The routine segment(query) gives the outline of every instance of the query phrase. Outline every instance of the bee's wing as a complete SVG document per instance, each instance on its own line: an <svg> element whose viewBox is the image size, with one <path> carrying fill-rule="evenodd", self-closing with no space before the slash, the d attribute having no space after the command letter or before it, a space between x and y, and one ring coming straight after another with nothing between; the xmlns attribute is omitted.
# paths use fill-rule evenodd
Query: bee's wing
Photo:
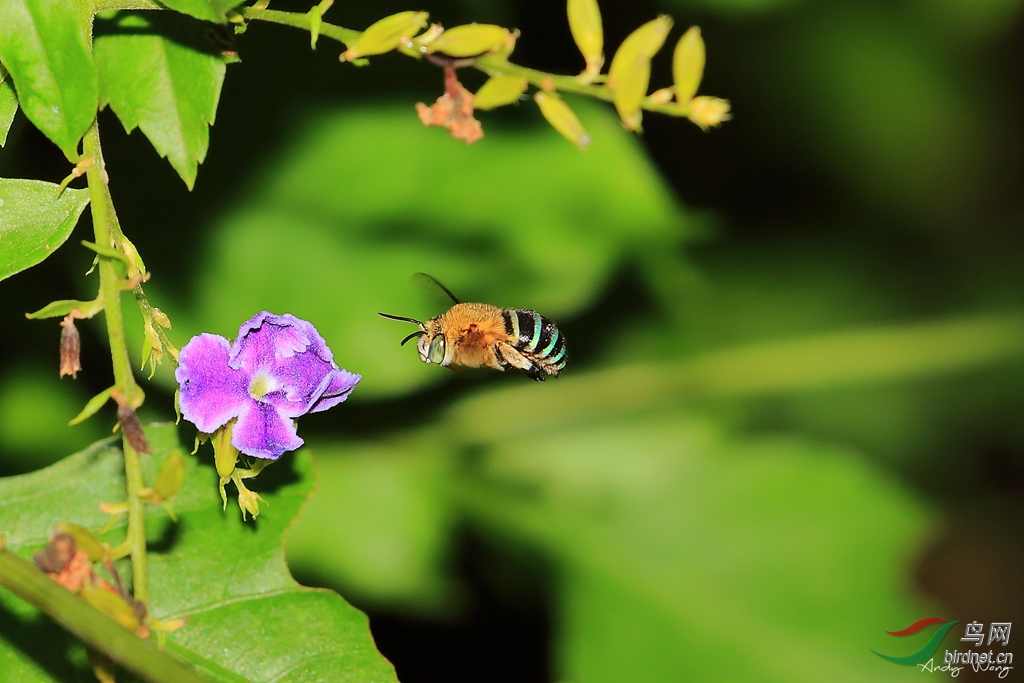
<svg viewBox="0 0 1024 683"><path fill-rule="evenodd" d="M459 299L442 283L436 278L429 274L422 272L414 273L414 279L418 280L424 283L424 286L440 288L451 300L455 304L461 303ZM431 283L429 285L425 283Z"/></svg>

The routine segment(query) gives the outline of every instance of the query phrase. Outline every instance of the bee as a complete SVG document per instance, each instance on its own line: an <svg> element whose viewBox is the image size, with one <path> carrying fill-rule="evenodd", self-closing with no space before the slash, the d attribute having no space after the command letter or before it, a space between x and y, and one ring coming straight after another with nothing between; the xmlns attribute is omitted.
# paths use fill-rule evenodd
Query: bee
<svg viewBox="0 0 1024 683"><path fill-rule="evenodd" d="M565 340L554 322L532 310L501 308L489 304L460 302L444 285L431 276L425 275L448 295L454 305L443 314L423 322L412 318L380 313L381 317L416 324L420 329L403 339L401 346L416 337L419 356L424 363L475 368L484 366L503 371L509 367L522 370L534 380L545 381L545 374L557 377L568 361Z"/></svg>

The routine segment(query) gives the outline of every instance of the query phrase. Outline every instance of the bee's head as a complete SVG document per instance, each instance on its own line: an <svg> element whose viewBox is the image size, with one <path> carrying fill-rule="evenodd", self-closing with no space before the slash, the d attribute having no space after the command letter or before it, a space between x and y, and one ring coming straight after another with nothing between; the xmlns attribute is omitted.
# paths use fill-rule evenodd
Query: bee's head
<svg viewBox="0 0 1024 683"><path fill-rule="evenodd" d="M450 360L446 342L440 322L436 318L430 320L425 323L415 319L382 313L377 314L381 316L390 319L417 324L420 329L404 338L400 345L404 345L413 338L418 338L417 347L420 358L425 363L430 363L446 365Z"/></svg>
<svg viewBox="0 0 1024 683"><path fill-rule="evenodd" d="M445 336L441 326L436 320L427 321L417 343L417 348L421 359L424 363L446 365L450 362L450 357Z"/></svg>

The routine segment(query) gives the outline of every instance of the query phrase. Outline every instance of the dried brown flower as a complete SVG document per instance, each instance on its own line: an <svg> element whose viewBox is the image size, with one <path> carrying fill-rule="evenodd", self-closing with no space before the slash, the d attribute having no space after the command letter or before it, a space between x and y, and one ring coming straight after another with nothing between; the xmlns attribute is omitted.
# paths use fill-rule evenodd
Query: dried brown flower
<svg viewBox="0 0 1024 683"><path fill-rule="evenodd" d="M73 315L69 313L60 324L62 329L60 340L60 361L59 376L71 375L75 379L77 372L81 370L80 359L81 342L79 333L75 324Z"/></svg>
<svg viewBox="0 0 1024 683"><path fill-rule="evenodd" d="M437 126L446 128L454 138L465 140L469 145L483 137L482 125L474 117L473 94L464 87L458 79L453 65L447 62L444 66L445 80L445 93L430 106L417 102L416 109L422 123L427 126Z"/></svg>
<svg viewBox="0 0 1024 683"><path fill-rule="evenodd" d="M134 410L126 404L120 404L118 408L118 419L125 437L130 445L139 453L152 453L151 449L140 422Z"/></svg>

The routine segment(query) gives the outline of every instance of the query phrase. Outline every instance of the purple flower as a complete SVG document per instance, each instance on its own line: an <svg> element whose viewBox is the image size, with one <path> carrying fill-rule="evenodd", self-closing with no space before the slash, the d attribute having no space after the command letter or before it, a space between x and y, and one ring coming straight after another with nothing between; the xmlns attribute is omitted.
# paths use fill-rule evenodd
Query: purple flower
<svg viewBox="0 0 1024 683"><path fill-rule="evenodd" d="M345 400L362 376L339 369L328 346L312 324L288 314L279 316L263 311L243 324L233 345L222 336L204 333L192 338L181 350L175 376L180 386L179 405L182 416L204 433L212 433L237 417L230 443L242 453L259 458L276 459L285 451L297 449L304 442L296 433L294 419L307 413L323 411Z"/></svg>

